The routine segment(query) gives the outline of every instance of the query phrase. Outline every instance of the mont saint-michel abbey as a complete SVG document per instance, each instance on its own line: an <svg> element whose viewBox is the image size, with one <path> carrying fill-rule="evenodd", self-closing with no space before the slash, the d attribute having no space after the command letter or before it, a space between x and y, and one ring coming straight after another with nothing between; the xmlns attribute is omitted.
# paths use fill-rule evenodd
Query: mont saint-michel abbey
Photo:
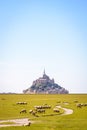
<svg viewBox="0 0 87 130"><path fill-rule="evenodd" d="M34 81L33 80L33 85L39 84L43 84L48 82L54 84L54 79L51 80L49 77L49 76L46 75L45 71L44 69L43 77L41 77L38 79Z"/></svg>
<svg viewBox="0 0 87 130"><path fill-rule="evenodd" d="M50 79L50 77L45 73L45 69L43 75L43 76L39 78L34 81L33 81L32 85L27 89L22 91L24 92L22 93L31 94L68 94L69 93L68 90L67 90L56 83L55 83L54 79Z"/></svg>

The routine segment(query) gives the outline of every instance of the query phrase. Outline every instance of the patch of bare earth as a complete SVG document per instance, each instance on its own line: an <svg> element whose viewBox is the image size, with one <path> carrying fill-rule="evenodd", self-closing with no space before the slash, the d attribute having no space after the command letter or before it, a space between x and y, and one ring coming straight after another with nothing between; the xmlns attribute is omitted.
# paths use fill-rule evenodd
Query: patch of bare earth
<svg viewBox="0 0 87 130"><path fill-rule="evenodd" d="M24 118L22 119L18 119L6 120L1 120L0 123L0 127L15 126L20 126L27 125L29 123L29 119L28 118ZM8 121L8 125L7 123ZM4 124L3 125L3 123L4 123ZM6 123L6 124L5 125L5 123ZM10 125L10 123L11 123L11 124Z"/></svg>
<svg viewBox="0 0 87 130"><path fill-rule="evenodd" d="M73 110L72 109L64 108L60 106L55 106L58 108L62 108L64 111L65 112L60 115L68 115L73 113Z"/></svg>

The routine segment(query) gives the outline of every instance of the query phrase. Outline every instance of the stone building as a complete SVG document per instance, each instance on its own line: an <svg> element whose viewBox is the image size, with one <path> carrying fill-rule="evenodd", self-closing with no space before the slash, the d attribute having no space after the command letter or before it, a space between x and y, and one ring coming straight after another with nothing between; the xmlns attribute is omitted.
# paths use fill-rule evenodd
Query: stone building
<svg viewBox="0 0 87 130"><path fill-rule="evenodd" d="M33 82L30 88L29 88L25 90L23 90L23 93L36 94L36 93L41 94L68 94L69 93L68 90L67 90L54 82L54 79L50 79L50 77L45 73L45 69L43 75L43 76L39 78L34 81Z"/></svg>

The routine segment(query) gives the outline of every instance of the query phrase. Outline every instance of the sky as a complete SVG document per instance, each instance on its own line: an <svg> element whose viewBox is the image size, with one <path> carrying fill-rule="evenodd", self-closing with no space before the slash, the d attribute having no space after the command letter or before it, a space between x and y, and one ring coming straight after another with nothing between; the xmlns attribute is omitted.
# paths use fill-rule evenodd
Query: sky
<svg viewBox="0 0 87 130"><path fill-rule="evenodd" d="M61 86L67 89L71 93L87 93L87 0L0 0L0 93L5 92L12 92L21 93L25 89L29 88L32 84L33 81L37 79L43 75L44 67L46 72L46 73L50 78L54 78L55 82Z"/></svg>

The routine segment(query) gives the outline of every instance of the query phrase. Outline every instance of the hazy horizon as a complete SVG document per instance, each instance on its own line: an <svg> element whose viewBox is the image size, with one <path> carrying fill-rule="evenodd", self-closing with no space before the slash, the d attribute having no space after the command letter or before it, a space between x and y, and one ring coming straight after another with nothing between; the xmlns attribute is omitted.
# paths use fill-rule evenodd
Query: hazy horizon
<svg viewBox="0 0 87 130"><path fill-rule="evenodd" d="M71 0L15 0L0 0L0 93L6 92L21 93L25 89L29 88L32 84L33 81L37 79L43 75L44 67L47 75L51 78L54 78L55 82L66 89L71 93L87 93L87 1L85 0Z"/></svg>

